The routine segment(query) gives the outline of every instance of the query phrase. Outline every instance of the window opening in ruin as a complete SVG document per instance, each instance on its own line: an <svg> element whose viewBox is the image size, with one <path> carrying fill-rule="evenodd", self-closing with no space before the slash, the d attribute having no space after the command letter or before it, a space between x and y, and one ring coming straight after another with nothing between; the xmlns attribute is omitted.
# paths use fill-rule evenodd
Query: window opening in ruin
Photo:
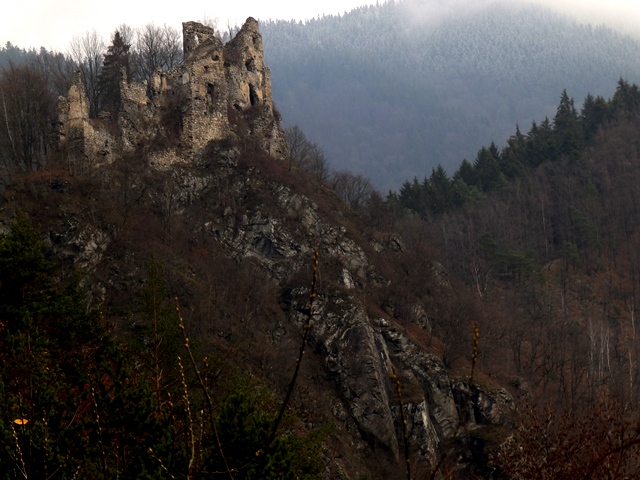
<svg viewBox="0 0 640 480"><path fill-rule="evenodd" d="M216 98L217 92L216 86L212 83L207 83L206 87L207 91L207 94L212 100Z"/></svg>
<svg viewBox="0 0 640 480"><path fill-rule="evenodd" d="M260 100L258 95L253 85L249 84L250 96L250 102L252 106L258 104Z"/></svg>
<svg viewBox="0 0 640 480"><path fill-rule="evenodd" d="M205 73L209 72L209 66L207 65L204 66L204 71Z"/></svg>
<svg viewBox="0 0 640 480"><path fill-rule="evenodd" d="M255 67L254 60L255 59L251 58L245 62L245 66L247 70L251 72L254 71Z"/></svg>
<svg viewBox="0 0 640 480"><path fill-rule="evenodd" d="M221 58L217 55L216 54L213 58L213 61L217 61L215 62L219 61L219 58Z"/></svg>

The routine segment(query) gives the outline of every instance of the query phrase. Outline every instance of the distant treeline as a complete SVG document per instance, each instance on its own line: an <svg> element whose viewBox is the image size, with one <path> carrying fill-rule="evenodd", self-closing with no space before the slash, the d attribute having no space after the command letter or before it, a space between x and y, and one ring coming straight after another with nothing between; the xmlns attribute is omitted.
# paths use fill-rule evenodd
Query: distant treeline
<svg viewBox="0 0 640 480"><path fill-rule="evenodd" d="M566 90L562 92L556 115L552 120L546 118L539 124L534 121L528 133L523 135L518 126L501 151L493 142L487 147L483 147L478 151L474 161L463 160L457 171L450 178L441 164L433 169L431 175L421 180L405 181L398 192L390 192L387 198L389 202L397 204L425 218L449 211L469 202L478 201L487 193L501 189L514 179L527 175L532 170L546 162L579 162L589 142L604 124L636 114L640 108L640 89L636 85L620 79L613 97L607 100L600 96L587 95L579 113Z"/></svg>

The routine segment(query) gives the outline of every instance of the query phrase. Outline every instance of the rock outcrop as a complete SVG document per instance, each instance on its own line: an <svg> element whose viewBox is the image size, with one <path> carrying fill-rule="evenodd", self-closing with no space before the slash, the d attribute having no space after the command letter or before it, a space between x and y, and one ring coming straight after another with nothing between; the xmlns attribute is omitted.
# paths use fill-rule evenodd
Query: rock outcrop
<svg viewBox="0 0 640 480"><path fill-rule="evenodd" d="M61 143L71 155L90 163L109 163L118 155L127 154L152 143L156 138L171 139L171 144L154 152L157 164L165 166L180 161L198 160L210 142L231 140L238 125L242 125L241 135L254 141L260 149L277 158L286 155L286 145L273 104L269 70L264 64L262 40L256 19L249 18L234 38L225 44L215 35L213 29L195 22L183 22L183 63L173 70L154 73L149 85L121 81L121 106L112 129L104 128L109 122L89 118L89 104L80 73L76 74L67 98L60 97L58 104L59 137Z"/></svg>
<svg viewBox="0 0 640 480"><path fill-rule="evenodd" d="M321 361L338 395L330 400L335 421L350 434L355 450L379 449L398 461L402 451L402 432L398 401L390 375L394 364L404 389L412 393L403 402L409 440L414 454L412 461L426 468L436 462L442 445L455 437L464 437L467 432L486 426L505 425L509 420L513 400L504 389L482 385L475 381L469 386L468 378L451 377L441 358L417 345L391 320L370 314L357 298L357 291L365 285L382 285L387 282L376 269L359 243L352 238L344 228L331 222L319 212L318 206L306 196L277 183L266 182L257 175L238 183L232 182L233 172L228 170L225 184L234 186L234 194L241 198L251 198L258 190L265 199L265 207L242 208L242 214L227 206L221 222L208 224L208 231L238 255L259 262L270 276L281 283L293 271L304 269L315 244L321 250L322 263L335 264L333 278L324 278L336 289L319 293L309 344ZM308 290L293 290L287 292L290 325L303 329ZM395 243L378 248L394 250ZM439 270L432 273L441 281Z"/></svg>
<svg viewBox="0 0 640 480"><path fill-rule="evenodd" d="M264 282L279 285L284 319L265 334L265 343L275 350L296 342L306 320L305 311L309 289L292 286L291 279L295 272L306 273L314 246L319 248L322 282L317 299L307 354L322 371L317 373L328 393L317 400L319 410L327 413L348 445L342 453L345 457L365 458L373 452L382 463L399 465L403 451L400 405L391 376L393 365L402 384L404 414L413 464L427 470L437 462L442 447L481 428L508 424L513 402L505 390L476 381L470 384L466 374L451 375L440 357L419 344L389 315L368 308L363 300L365 288L388 285L389 281L381 275L364 247L364 240L376 254L392 256L404 247L396 237L383 244L365 236L354 237L344 225L350 222L334 207L332 219L326 215L327 204L321 207L310 197L279 181L270 179L259 168L230 164L224 157L212 156L209 160L214 168L200 168L178 163L168 172L156 172L172 179L167 185L176 215L184 216L192 234L209 238L238 264L251 262ZM81 224L72 217L64 221L49 236L60 257L70 259L85 272L109 268L109 244L117 232ZM423 320L426 315L418 304L415 309L415 326L427 330L430 322L439 322L438 318ZM352 472L339 478L355 478L353 465L341 465L342 460L335 458L332 469ZM447 282L440 270L435 268L431 273L438 282ZM123 291L117 284L104 284L97 292L107 289ZM332 196L333 206L339 207L338 199ZM190 214L192 208L207 214ZM227 332L217 331L218 336L226 338Z"/></svg>

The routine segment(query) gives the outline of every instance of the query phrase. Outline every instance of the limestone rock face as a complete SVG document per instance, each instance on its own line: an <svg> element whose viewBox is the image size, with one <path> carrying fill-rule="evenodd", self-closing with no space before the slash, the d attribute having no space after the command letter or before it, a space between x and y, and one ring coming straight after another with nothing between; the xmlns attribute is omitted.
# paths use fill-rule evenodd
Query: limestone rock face
<svg viewBox="0 0 640 480"><path fill-rule="evenodd" d="M68 117L70 121L81 121L89 118L89 103L87 98L86 91L81 76L80 72L76 72L73 79L73 83L69 90L68 99Z"/></svg>
<svg viewBox="0 0 640 480"><path fill-rule="evenodd" d="M455 437L478 428L507 424L513 401L504 390L484 386L474 381L470 386L467 378L451 377L441 358L417 345L392 321L370 314L357 296L363 285L381 285L386 283L361 247L344 228L329 221L311 199L281 184L264 180L258 171L238 179L231 168L216 169L215 185L226 185L226 197L252 199L259 193L263 204L228 206L217 219L210 221L203 227L239 258L249 258L260 265L272 279L284 286L293 271L306 270L314 244L321 251L321 264L335 265L330 278L326 272L323 280L335 286L318 294L308 348L320 359L336 392L321 401L330 402L335 422L351 435L354 450L365 452L371 448L384 452L390 459L401 460L402 440L398 400L390 374L394 364L404 389L410 393L403 402L409 440L414 456L412 461L426 466L434 465L440 453L439 447ZM285 303L289 313L289 325L280 328L301 332L306 319L305 309L308 301L308 289L287 290ZM393 250L398 244L378 247ZM433 271L436 278L443 272Z"/></svg>
<svg viewBox="0 0 640 480"><path fill-rule="evenodd" d="M210 142L228 140L234 137L234 128L242 127L241 136L255 142L259 148L277 158L286 155L286 144L277 117L274 113L269 70L264 64L262 41L257 21L250 17L234 38L224 45L211 28L195 22L183 22L184 62L172 71L154 73L149 85L121 82L121 107L116 119L117 127L108 133L99 122L89 118L89 107L81 76L77 73L67 97L59 100L60 140L71 153L90 162L111 162L115 155L136 151L140 146L152 144L156 138L172 143L165 154L154 152L156 156L163 157L159 164L170 163L177 157L187 161L197 160Z"/></svg>

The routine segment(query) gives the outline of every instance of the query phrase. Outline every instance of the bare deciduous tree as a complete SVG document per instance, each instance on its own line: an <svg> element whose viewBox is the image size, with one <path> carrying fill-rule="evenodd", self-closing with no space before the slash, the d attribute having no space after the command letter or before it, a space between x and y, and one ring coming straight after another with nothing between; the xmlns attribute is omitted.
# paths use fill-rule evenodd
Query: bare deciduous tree
<svg viewBox="0 0 640 480"><path fill-rule="evenodd" d="M302 130L299 126L295 125L285 129L285 136L289 152L289 171L295 166L312 174L325 183L329 179L330 173L328 162L321 148L315 143L307 139L307 138Z"/></svg>
<svg viewBox="0 0 640 480"><path fill-rule="evenodd" d="M285 129L285 136L289 151L289 170L291 170L293 166L300 168L305 164L310 154L312 144L306 137L302 129L298 125L294 125Z"/></svg>
<svg viewBox="0 0 640 480"><path fill-rule="evenodd" d="M128 45L133 45L136 39L136 30L132 27L127 24L123 23L116 27L112 36L115 35L115 32L118 32L123 42Z"/></svg>
<svg viewBox="0 0 640 480"><path fill-rule="evenodd" d="M0 158L5 165L17 167L23 171L33 171L43 167L47 151L47 140L53 107L53 100L48 90L46 77L35 66L26 64L19 66L11 65L0 74Z"/></svg>
<svg viewBox="0 0 640 480"><path fill-rule="evenodd" d="M33 58L32 63L46 78L50 92L54 95L61 96L66 96L72 83L73 73L77 68L77 66L72 59L59 52L49 51L41 47L39 54Z"/></svg>
<svg viewBox="0 0 640 480"><path fill-rule="evenodd" d="M344 170L333 173L329 182L331 186L344 202L354 209L359 209L365 207L375 190L369 179L360 174L353 174L352 172Z"/></svg>
<svg viewBox="0 0 640 480"><path fill-rule="evenodd" d="M148 81L157 69L164 70L169 70L179 65L182 60L182 37L179 31L169 26L165 25L161 27L150 23L139 29L136 37L135 48L137 55L137 72L140 81Z"/></svg>
<svg viewBox="0 0 640 480"><path fill-rule="evenodd" d="M130 79L134 79L139 80L140 76L138 69L139 68L138 53L134 47L136 43L137 30L127 24L123 23L116 27L112 36L112 45L116 31L117 32L125 45L130 45L129 56L130 57L129 64L129 73Z"/></svg>
<svg viewBox="0 0 640 480"><path fill-rule="evenodd" d="M90 116L96 116L100 108L100 94L98 84L98 79L103 61L103 55L106 49L105 42L99 33L95 30L86 32L84 36L75 36L72 40L69 49L69 55L74 62L78 65L82 73L83 78L90 106Z"/></svg>
<svg viewBox="0 0 640 480"><path fill-rule="evenodd" d="M219 28L220 18L218 17L211 17L207 15L203 15L205 16L200 21L201 24L206 26L212 28L216 37L221 40L222 40L223 31Z"/></svg>

